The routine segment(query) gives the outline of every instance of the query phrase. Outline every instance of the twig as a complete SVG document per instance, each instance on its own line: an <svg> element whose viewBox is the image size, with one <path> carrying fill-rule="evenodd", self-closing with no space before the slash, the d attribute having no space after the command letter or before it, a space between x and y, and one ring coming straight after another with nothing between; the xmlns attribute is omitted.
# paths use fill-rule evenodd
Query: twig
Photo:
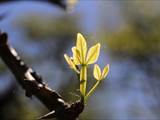
<svg viewBox="0 0 160 120"><path fill-rule="evenodd" d="M31 97L33 95L43 103L51 112L41 117L41 119L50 118L56 118L59 120L74 120L78 119L79 114L83 111L84 107L84 105L83 101L79 100L72 104L68 104L58 93L47 86L43 81L39 74L36 73L33 69L29 67L22 61L20 57L17 53L14 48L12 48L7 42L7 38L8 40L7 34L5 33L0 32L0 56L3 61L8 67L12 72L16 78L16 79L25 91L27 97Z"/></svg>

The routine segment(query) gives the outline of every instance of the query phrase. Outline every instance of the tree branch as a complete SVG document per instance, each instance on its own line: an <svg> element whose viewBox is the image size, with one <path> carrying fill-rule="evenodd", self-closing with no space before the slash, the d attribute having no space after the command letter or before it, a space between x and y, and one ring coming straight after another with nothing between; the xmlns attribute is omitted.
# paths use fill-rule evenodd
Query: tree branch
<svg viewBox="0 0 160 120"><path fill-rule="evenodd" d="M65 0L38 0L43 2L44 1L58 6L62 8L62 9L66 9L66 5L67 7ZM5 3L10 2L17 1L21 2L18 0L0 0L0 3ZM31 0L34 1L38 1L36 0ZM26 0L26 1L27 1L28 0Z"/></svg>
<svg viewBox="0 0 160 120"><path fill-rule="evenodd" d="M52 118L54 117L58 119L59 120L76 120L81 112L82 112L84 108L84 104L82 100L76 101L76 102L72 104L68 104L58 93L47 86L43 81L39 74L36 73L33 69L29 67L22 61L20 57L17 53L14 48L12 48L7 42L7 38L8 40L7 34L5 33L0 32L0 56L3 61L8 67L12 72L16 78L16 79L25 91L27 97L31 97L33 95L43 103L51 112L41 117L41 119L48 118Z"/></svg>
<svg viewBox="0 0 160 120"><path fill-rule="evenodd" d="M47 2L51 4L55 5L65 10L67 9L67 4L65 0L37 0L43 2ZM0 4L4 3L15 2L22 2L19 0L0 0ZM8 10L7 12L1 13L0 14L0 21L4 19L4 17L5 19L8 14ZM38 1L36 0L31 0L34 1ZM27 1L28 0L26 0L26 1ZM0 12L1 12L1 11L0 10Z"/></svg>

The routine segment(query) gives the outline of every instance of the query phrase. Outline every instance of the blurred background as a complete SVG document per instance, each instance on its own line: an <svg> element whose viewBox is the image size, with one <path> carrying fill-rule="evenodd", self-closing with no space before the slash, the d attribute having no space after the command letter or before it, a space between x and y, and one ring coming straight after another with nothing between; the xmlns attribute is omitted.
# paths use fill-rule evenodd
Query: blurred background
<svg viewBox="0 0 160 120"><path fill-rule="evenodd" d="M155 120L160 118L160 53L160 1L156 0L151 1L147 0L136 0L132 1L122 0L121 1L115 0L80 0L74 7L74 8L67 11L48 3L35 1L29 1L6 3L0 4L0 15L6 13L5 18L0 21L0 29L8 33L9 35L9 43L15 48L26 63L41 74L49 86L57 91L70 103L78 99L77 95L79 95L79 82L74 73L68 66L63 58L63 54L66 53L71 55L71 46L75 45L77 32L82 33L86 38L89 45L90 46L98 42L102 43L101 54L98 63L103 68L105 64L110 64L110 69L109 74L106 80L104 80L96 91L90 98L84 111L80 116L80 120L102 120L106 119L111 120L129 120L133 119L138 120L154 119ZM48 110L35 98L30 99L24 96L24 92L20 86L17 83L14 77L1 60L0 63L0 120L29 120L34 119L48 112ZM95 82L92 73L92 65L89 70L89 89Z"/></svg>

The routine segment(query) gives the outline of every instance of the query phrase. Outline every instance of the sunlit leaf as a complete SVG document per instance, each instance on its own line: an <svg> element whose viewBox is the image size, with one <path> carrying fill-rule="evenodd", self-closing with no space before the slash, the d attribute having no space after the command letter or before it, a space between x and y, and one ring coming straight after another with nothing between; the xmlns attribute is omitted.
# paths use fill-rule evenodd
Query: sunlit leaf
<svg viewBox="0 0 160 120"><path fill-rule="evenodd" d="M77 39L76 46L80 53L80 57L83 64L85 61L85 60L87 49L87 44L85 39L81 33L78 33L77 35Z"/></svg>
<svg viewBox="0 0 160 120"><path fill-rule="evenodd" d="M71 69L75 70L78 74L79 72L76 67L72 60L71 59L67 54L64 54L64 57Z"/></svg>
<svg viewBox="0 0 160 120"><path fill-rule="evenodd" d="M100 48L100 43L99 43L95 45L89 49L87 56L86 63L88 64L92 64L96 62L99 56Z"/></svg>
<svg viewBox="0 0 160 120"><path fill-rule="evenodd" d="M109 71L109 65L106 65L103 70L102 74L101 79L104 79L107 75Z"/></svg>
<svg viewBox="0 0 160 120"><path fill-rule="evenodd" d="M80 57L80 53L78 49L76 47L72 47L73 58L74 64L78 65L81 64Z"/></svg>
<svg viewBox="0 0 160 120"><path fill-rule="evenodd" d="M95 63L93 73L94 77L96 80L100 80L101 76L101 72L100 67L96 64Z"/></svg>

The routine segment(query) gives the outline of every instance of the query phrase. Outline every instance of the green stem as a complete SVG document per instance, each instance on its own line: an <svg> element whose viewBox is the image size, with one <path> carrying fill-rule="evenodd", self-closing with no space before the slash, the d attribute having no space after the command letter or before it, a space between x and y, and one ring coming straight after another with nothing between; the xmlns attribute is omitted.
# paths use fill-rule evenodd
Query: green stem
<svg viewBox="0 0 160 120"><path fill-rule="evenodd" d="M85 99L89 99L88 98L95 90L98 85L99 85L100 81L97 81L95 84L87 94L85 98Z"/></svg>
<svg viewBox="0 0 160 120"><path fill-rule="evenodd" d="M86 89L87 79L87 67L88 66L84 65L81 67L80 76L80 90L83 97L85 97L86 93Z"/></svg>

